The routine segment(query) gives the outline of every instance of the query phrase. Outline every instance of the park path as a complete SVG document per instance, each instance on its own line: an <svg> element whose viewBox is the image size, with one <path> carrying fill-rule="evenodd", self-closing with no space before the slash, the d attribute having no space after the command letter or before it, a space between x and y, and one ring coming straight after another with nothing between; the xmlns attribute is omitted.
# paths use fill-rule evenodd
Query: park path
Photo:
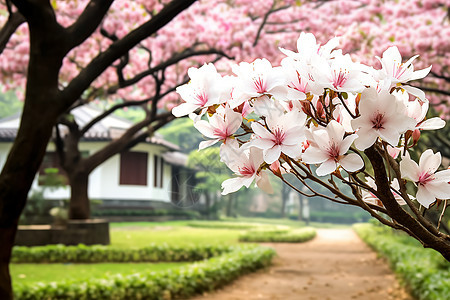
<svg viewBox="0 0 450 300"><path fill-rule="evenodd" d="M254 300L258 299L277 300L356 300L360 299L369 300L409 300L413 299L399 284L386 262L376 256L374 252L360 240L352 229L319 229L314 240L300 244L264 244L276 249L278 256L270 268L251 274L242 277L221 290L193 298L195 300Z"/></svg>

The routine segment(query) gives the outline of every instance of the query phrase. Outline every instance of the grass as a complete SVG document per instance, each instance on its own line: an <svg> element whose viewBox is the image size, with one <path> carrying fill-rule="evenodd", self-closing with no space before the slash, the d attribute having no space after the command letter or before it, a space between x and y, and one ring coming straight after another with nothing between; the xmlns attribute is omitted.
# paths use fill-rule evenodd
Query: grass
<svg viewBox="0 0 450 300"><path fill-rule="evenodd" d="M95 264L11 264L10 267L11 275L14 285L21 284L27 284L39 282L77 281L83 281L96 278L101 278L106 276L120 273L124 275L132 274L141 272L156 271L161 271L173 268L177 268L189 264L187 263L103 263L99 263Z"/></svg>
<svg viewBox="0 0 450 300"><path fill-rule="evenodd" d="M111 244L116 247L131 248L138 248L147 246L152 243L159 244L165 243L171 245L176 245L180 246L193 244L200 245L230 244L234 244L238 243L238 238L241 230L217 229L181 227L177 226L178 227L146 227L136 230L124 229L127 227L119 227L113 228L110 233L111 237Z"/></svg>

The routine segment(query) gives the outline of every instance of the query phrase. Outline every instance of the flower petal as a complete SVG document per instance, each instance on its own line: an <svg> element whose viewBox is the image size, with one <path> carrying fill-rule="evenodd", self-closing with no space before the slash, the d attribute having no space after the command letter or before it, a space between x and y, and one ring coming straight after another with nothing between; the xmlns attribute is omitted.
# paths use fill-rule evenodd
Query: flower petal
<svg viewBox="0 0 450 300"><path fill-rule="evenodd" d="M360 156L355 153L350 153L343 158L339 160L340 165L347 171L350 172L354 172L364 167L364 162Z"/></svg>
<svg viewBox="0 0 450 300"><path fill-rule="evenodd" d="M321 164L317 169L316 172L318 176L324 176L330 174L336 170L337 166L336 162L333 159L329 159Z"/></svg>

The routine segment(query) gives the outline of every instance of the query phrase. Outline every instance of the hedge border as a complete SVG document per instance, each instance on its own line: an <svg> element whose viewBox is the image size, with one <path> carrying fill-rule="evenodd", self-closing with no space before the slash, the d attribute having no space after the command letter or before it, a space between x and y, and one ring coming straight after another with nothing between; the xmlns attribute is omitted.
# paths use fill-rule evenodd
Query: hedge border
<svg viewBox="0 0 450 300"><path fill-rule="evenodd" d="M160 272L141 273L125 276L119 274L103 279L97 279L86 282L73 283L69 282L56 282L25 285L15 287L15 299L29 300L40 299L77 299L81 300L94 299L154 299L163 300L188 297L216 289L234 280L242 275L265 267L269 265L275 253L273 249L261 247L245 247L241 246L235 248L229 253L201 262L177 269Z"/></svg>
<svg viewBox="0 0 450 300"><path fill-rule="evenodd" d="M300 243L308 241L312 239L316 236L316 230L312 228L307 227L305 228L290 230L275 229L271 230L251 230L239 236L239 242L264 242L287 243Z"/></svg>
<svg viewBox="0 0 450 300"><path fill-rule="evenodd" d="M81 244L77 246L52 245L28 247L24 246L16 246L13 248L11 262L14 263L89 263L114 262L188 262L206 259L232 251L232 246L217 245L185 246L170 246L166 244L153 244L147 247L134 249L118 248L98 245L88 246Z"/></svg>
<svg viewBox="0 0 450 300"><path fill-rule="evenodd" d="M413 296L420 300L438 300L447 299L450 294L450 263L445 260L439 253L431 249L426 249L413 241L405 241L405 237L396 237L390 229L385 227L368 224L355 224L353 228L363 241L366 243L381 256L387 259L392 268L406 284L412 292Z"/></svg>

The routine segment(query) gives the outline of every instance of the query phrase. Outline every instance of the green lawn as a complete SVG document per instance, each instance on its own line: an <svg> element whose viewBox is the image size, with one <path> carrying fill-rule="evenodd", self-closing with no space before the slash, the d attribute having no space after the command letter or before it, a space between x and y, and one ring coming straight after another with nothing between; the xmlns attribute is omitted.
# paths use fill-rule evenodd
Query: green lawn
<svg viewBox="0 0 450 300"><path fill-rule="evenodd" d="M142 272L155 271L161 271L171 268L175 268L183 266L189 263L99 263L95 264L10 264L11 276L14 284L42 282L62 281L66 280L71 281L82 281L97 278L101 278L108 275L119 274L119 273L125 275Z"/></svg>
<svg viewBox="0 0 450 300"><path fill-rule="evenodd" d="M201 244L205 245L224 244L233 244L238 243L238 238L241 230L219 229L195 228L175 226L176 227L168 226L146 227L144 226L134 230L126 229L136 225L129 225L129 227L124 226L120 227L113 227L110 233L111 237L111 245L116 247L131 248L138 248L147 246L152 243L160 244L162 243L166 243L170 245L180 245Z"/></svg>

